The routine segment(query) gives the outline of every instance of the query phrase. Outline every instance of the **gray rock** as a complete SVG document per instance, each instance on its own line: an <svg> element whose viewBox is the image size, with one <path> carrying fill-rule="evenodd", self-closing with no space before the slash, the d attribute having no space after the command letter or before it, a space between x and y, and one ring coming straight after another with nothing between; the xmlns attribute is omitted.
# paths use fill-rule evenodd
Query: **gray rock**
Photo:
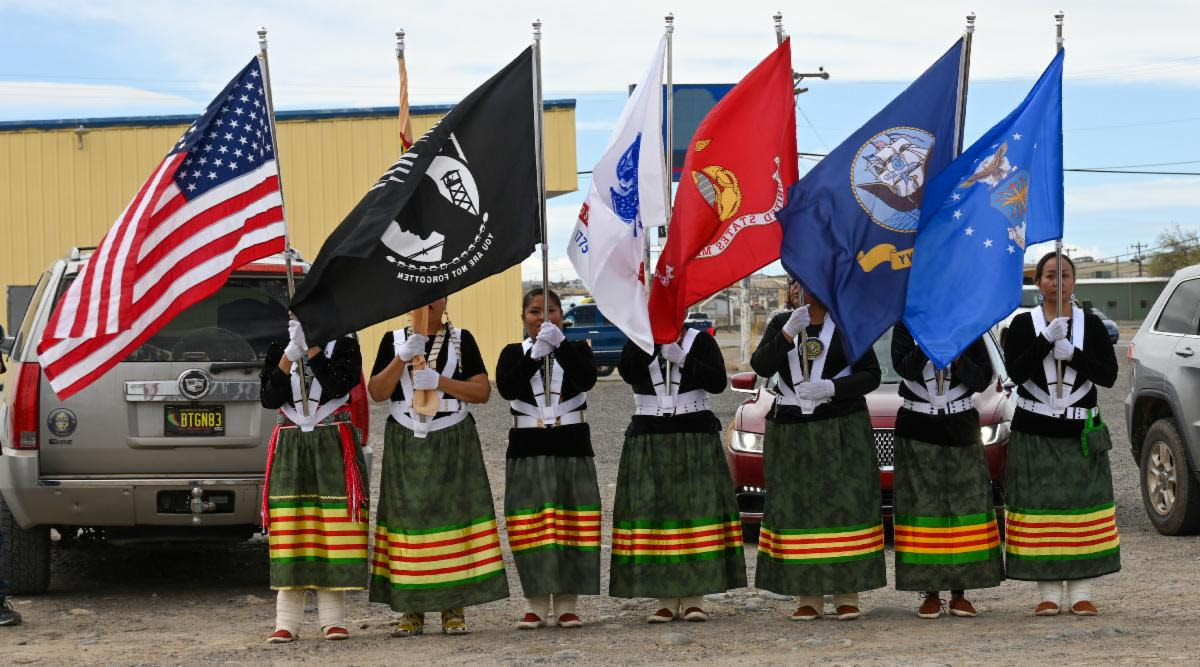
<svg viewBox="0 0 1200 667"><path fill-rule="evenodd" d="M659 643L670 646L682 646L691 643L692 639L688 634L680 632L672 632L662 635L659 639Z"/></svg>
<svg viewBox="0 0 1200 667"><path fill-rule="evenodd" d="M749 598L744 602L743 608L749 611L761 611L766 609L766 602L759 598Z"/></svg>
<svg viewBox="0 0 1200 667"><path fill-rule="evenodd" d="M710 602L720 602L728 600L731 596L727 593L717 593L715 594L709 594L704 596L704 600Z"/></svg>
<svg viewBox="0 0 1200 667"><path fill-rule="evenodd" d="M83 639L76 643L81 646L95 645L99 643L99 640L95 638L90 638L88 639Z"/></svg>
<svg viewBox="0 0 1200 667"><path fill-rule="evenodd" d="M789 601L793 598L789 596L775 593L770 591L760 590L757 595L765 600L780 601Z"/></svg>
<svg viewBox="0 0 1200 667"><path fill-rule="evenodd" d="M624 600L620 605L621 610L631 610L639 608L643 604L638 600L636 599Z"/></svg>
<svg viewBox="0 0 1200 667"><path fill-rule="evenodd" d="M569 661L582 659L584 656L583 652L575 649L564 649L554 653L551 657L554 661Z"/></svg>
<svg viewBox="0 0 1200 667"><path fill-rule="evenodd" d="M70 615L75 616L94 616L95 612L91 610L82 608L74 608L66 612Z"/></svg>
<svg viewBox="0 0 1200 667"><path fill-rule="evenodd" d="M842 639L839 644L844 648L848 648L852 646L854 642L849 639Z"/></svg>
<svg viewBox="0 0 1200 667"><path fill-rule="evenodd" d="M1100 637L1114 637L1127 634L1129 633L1121 628L1111 626L1109 627L1100 628L1094 631L1095 636Z"/></svg>
<svg viewBox="0 0 1200 667"><path fill-rule="evenodd" d="M810 637L803 640L802 644L809 646L818 646L823 645L828 643L828 640L821 638L814 637Z"/></svg>
<svg viewBox="0 0 1200 667"><path fill-rule="evenodd" d="M264 604L268 601L252 594L249 594L245 596L244 600L246 604L257 605Z"/></svg>

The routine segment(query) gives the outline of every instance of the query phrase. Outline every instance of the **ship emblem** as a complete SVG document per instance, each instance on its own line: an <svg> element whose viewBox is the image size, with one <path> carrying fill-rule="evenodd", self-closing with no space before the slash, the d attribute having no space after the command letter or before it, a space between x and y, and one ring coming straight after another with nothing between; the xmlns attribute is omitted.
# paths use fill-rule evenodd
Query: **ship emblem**
<svg viewBox="0 0 1200 667"><path fill-rule="evenodd" d="M933 135L927 131L912 127L893 127L877 134L861 146L851 165L852 192L862 207L875 223L887 229L898 232L912 233L916 231L920 215L919 210L926 182L927 161L935 143Z"/></svg>

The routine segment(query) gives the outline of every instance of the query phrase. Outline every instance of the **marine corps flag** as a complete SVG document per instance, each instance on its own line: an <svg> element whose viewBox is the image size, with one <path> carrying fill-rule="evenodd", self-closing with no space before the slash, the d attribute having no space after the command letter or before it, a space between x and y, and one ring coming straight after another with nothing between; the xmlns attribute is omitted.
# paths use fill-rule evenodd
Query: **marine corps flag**
<svg viewBox="0 0 1200 667"><path fill-rule="evenodd" d="M667 241L656 267L649 304L654 341L667 344L679 338L686 309L778 258L782 233L776 217L786 202L786 187L797 180L797 152L790 40L785 40L775 51L751 71L707 114L693 137L686 154Z"/></svg>
<svg viewBox="0 0 1200 667"><path fill-rule="evenodd" d="M306 279L298 288L290 307L304 325L307 338L320 342L401 315L459 290L518 263L530 255L540 238L538 178L535 161L532 47L456 105L389 168L324 243Z"/></svg>

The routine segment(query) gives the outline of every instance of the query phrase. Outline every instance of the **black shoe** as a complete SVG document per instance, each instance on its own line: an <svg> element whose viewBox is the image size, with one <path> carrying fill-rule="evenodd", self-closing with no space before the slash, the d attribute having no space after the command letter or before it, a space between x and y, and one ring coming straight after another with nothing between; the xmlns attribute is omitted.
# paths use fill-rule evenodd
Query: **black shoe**
<svg viewBox="0 0 1200 667"><path fill-rule="evenodd" d="M7 597L0 596L0 626L14 626L22 624L22 618L20 614L14 610Z"/></svg>

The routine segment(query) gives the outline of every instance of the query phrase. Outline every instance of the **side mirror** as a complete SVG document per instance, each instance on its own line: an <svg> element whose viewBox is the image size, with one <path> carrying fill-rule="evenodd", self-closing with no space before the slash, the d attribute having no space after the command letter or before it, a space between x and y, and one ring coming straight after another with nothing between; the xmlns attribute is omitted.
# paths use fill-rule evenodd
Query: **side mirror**
<svg viewBox="0 0 1200 667"><path fill-rule="evenodd" d="M753 393L757 391L758 375L752 372L740 372L732 376L731 381L731 386L734 391L746 393Z"/></svg>
<svg viewBox="0 0 1200 667"><path fill-rule="evenodd" d="M565 318L562 323L563 329L571 327L575 325L573 318Z"/></svg>

